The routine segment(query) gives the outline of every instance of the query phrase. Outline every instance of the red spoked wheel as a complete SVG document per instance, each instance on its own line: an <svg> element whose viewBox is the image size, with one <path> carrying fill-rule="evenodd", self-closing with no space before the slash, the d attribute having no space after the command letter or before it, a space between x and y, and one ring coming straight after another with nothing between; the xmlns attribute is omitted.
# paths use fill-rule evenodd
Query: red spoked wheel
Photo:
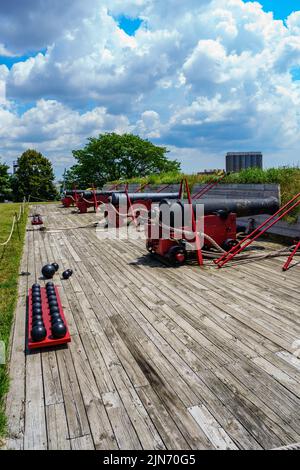
<svg viewBox="0 0 300 470"><path fill-rule="evenodd" d="M181 266L185 264L187 259L187 253L185 249L183 247L179 246L174 246L168 251L167 256L171 264L175 266Z"/></svg>

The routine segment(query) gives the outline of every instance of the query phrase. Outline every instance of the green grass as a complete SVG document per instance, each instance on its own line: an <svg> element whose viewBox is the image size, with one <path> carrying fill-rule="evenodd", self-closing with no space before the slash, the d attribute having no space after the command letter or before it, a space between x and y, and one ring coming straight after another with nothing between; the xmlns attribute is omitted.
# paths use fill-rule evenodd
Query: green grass
<svg viewBox="0 0 300 470"><path fill-rule="evenodd" d="M236 173L232 173L224 178L219 184L281 184L281 190L282 204L284 204L290 200L294 195L300 192L300 168L296 167L282 167L280 168L272 168L264 170L256 168L252 168ZM179 183L183 177L186 177L189 183L191 190L196 183L206 183L212 180L212 175L185 174L181 173L161 173L163 174L154 175L144 178L137 178L127 181L130 183L137 183L144 184L148 182L151 184L164 184ZM300 213L300 208L298 208L290 214L286 220L292 223L296 221Z"/></svg>
<svg viewBox="0 0 300 470"><path fill-rule="evenodd" d="M27 207L25 213L19 224L20 230L20 240L16 228L9 244L4 248L0 246L0 340L5 342L7 348L8 345L15 306L16 306L20 261L23 250L28 210ZM0 243L4 242L9 235L13 216L15 212L19 212L20 204L0 204ZM4 397L8 390L9 382L6 366L0 364L0 437L3 437L5 433L6 422L4 410Z"/></svg>

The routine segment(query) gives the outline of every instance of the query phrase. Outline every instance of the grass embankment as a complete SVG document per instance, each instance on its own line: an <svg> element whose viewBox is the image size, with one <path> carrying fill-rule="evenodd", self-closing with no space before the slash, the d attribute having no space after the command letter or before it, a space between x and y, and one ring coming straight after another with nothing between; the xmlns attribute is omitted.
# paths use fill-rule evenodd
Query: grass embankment
<svg viewBox="0 0 300 470"><path fill-rule="evenodd" d="M17 299L18 282L20 262L23 250L28 210L26 207L25 212L19 223L20 239L16 227L11 240L6 247L0 247L0 340L5 342L6 349L8 345L13 317ZM14 214L19 212L20 204L0 204L0 243L5 242L9 235ZM3 400L8 388L9 382L6 365L0 365L0 438L5 434L5 417Z"/></svg>
<svg viewBox="0 0 300 470"><path fill-rule="evenodd" d="M250 168L237 173L232 173L224 178L219 184L281 184L281 190L282 204L286 203L295 195L300 192L300 168L294 167L283 167L281 168L272 168L264 170L261 170L257 168ZM189 183L191 190L196 183L207 183L213 179L212 175L207 175L168 173L161 173L163 174L153 175L143 178L135 178L127 182L132 183L138 183L143 184L147 183L152 184L164 184L179 183L183 177L186 177ZM298 208L286 219L290 222L295 222L300 213L300 209Z"/></svg>

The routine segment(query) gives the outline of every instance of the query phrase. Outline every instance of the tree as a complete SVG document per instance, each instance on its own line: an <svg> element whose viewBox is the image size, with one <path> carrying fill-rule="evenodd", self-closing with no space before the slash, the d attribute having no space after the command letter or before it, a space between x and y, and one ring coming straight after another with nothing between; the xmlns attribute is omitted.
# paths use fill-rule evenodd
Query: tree
<svg viewBox="0 0 300 470"><path fill-rule="evenodd" d="M3 200L11 195L11 181L10 176L8 172L9 168L9 166L0 162L0 200Z"/></svg>
<svg viewBox="0 0 300 470"><path fill-rule="evenodd" d="M76 183L77 186L88 187L93 184L100 187L108 181L125 180L135 177L143 177L161 172L180 171L180 162L169 160L165 154L169 151L164 147L156 146L149 141L132 134L125 134L121 135L113 133L100 134L98 138L89 138L88 143L83 149L73 151L77 164L70 169L66 178L69 184Z"/></svg>
<svg viewBox="0 0 300 470"><path fill-rule="evenodd" d="M14 199L19 201L30 196L34 200L47 201L57 199L57 191L54 185L54 175L52 165L50 161L40 153L35 150L30 149L25 151L18 160L18 167L12 179L12 183Z"/></svg>

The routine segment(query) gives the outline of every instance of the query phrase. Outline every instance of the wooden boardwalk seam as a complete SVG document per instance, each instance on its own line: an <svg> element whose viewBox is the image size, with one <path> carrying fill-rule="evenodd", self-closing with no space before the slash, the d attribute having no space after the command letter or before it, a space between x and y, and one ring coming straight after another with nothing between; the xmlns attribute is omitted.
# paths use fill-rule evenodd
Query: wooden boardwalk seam
<svg viewBox="0 0 300 470"><path fill-rule="evenodd" d="M300 442L300 363L294 354L296 341L300 339L300 270L299 265L285 273L281 271L282 259L257 261L220 270L210 267L203 269L190 265L178 269L168 268L148 255L142 240L100 240L94 228L75 229L96 219L94 214L72 214L72 209L61 209L56 204L39 207L49 231L27 231L21 270L30 272L29 277L21 277L10 354L11 387L7 398L8 436L6 444L9 449L269 449ZM55 261L60 265L60 271L71 267L75 274L66 282L55 276L73 341L67 346L24 355L27 289L39 278L42 264ZM58 230L63 227L74 227L74 230Z"/></svg>

